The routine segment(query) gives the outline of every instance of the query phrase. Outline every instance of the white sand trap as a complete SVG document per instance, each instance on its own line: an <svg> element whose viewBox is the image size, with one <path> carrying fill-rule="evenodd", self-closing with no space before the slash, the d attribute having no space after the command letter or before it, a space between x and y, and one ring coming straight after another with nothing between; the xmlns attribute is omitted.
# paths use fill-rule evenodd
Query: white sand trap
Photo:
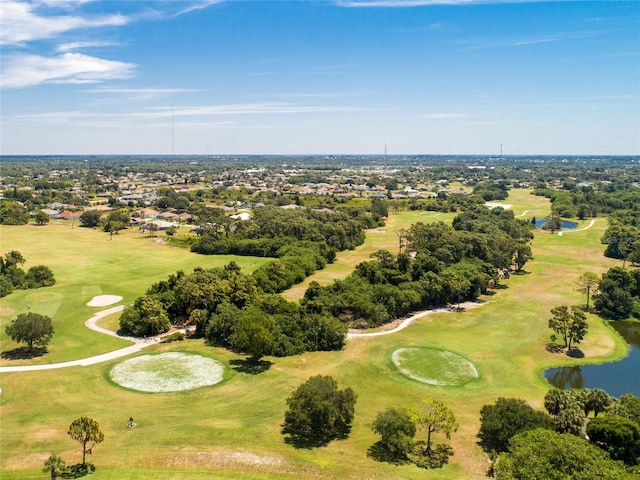
<svg viewBox="0 0 640 480"><path fill-rule="evenodd" d="M110 376L113 381L127 388L140 391L153 393L182 391L207 386L215 385L223 380L224 368L222 364L212 359L198 355L178 352L169 352L157 355L145 355L133 358L117 365L110 371Z"/></svg>
<svg viewBox="0 0 640 480"><path fill-rule="evenodd" d="M505 204L494 202L486 202L484 205L489 208L492 209L492 208L501 207L504 209L509 209L513 206L510 204Z"/></svg>
<svg viewBox="0 0 640 480"><path fill-rule="evenodd" d="M87 306L94 307L101 307L111 305L115 303L119 302L124 298L116 295L100 295L92 298L87 304Z"/></svg>

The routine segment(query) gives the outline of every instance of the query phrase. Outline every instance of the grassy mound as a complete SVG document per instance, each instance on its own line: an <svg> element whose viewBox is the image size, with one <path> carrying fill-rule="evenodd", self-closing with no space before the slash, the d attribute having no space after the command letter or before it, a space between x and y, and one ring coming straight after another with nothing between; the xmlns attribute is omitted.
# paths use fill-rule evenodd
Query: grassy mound
<svg viewBox="0 0 640 480"><path fill-rule="evenodd" d="M115 366L110 373L111 379L118 384L130 389L146 392L171 392L189 390L205 386L209 386L219 383L223 378L224 367L217 361L202 356L177 352L169 352L157 355L144 355L123 362Z"/></svg>
<svg viewBox="0 0 640 480"><path fill-rule="evenodd" d="M447 351L428 348L401 348L394 351L392 355L392 361L402 374L417 381L438 386L458 386L463 385L477 378L478 373L473 363L454 353Z"/></svg>

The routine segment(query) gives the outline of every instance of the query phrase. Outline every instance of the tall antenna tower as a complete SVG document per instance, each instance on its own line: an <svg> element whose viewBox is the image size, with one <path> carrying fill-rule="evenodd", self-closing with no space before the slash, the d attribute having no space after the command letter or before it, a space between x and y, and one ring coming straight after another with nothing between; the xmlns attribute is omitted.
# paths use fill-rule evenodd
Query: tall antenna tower
<svg viewBox="0 0 640 480"><path fill-rule="evenodd" d="M503 144L500 144L500 157L502 157L503 153Z"/></svg>
<svg viewBox="0 0 640 480"><path fill-rule="evenodd" d="M385 164L387 160L387 143L385 140L384 152L385 160Z"/></svg>

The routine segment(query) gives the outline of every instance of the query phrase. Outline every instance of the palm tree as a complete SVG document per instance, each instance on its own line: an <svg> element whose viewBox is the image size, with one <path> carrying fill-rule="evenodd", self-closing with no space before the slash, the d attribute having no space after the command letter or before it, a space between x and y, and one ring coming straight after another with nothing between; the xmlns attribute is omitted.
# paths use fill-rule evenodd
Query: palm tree
<svg viewBox="0 0 640 480"><path fill-rule="evenodd" d="M58 476L65 468L65 464L64 460L59 457L55 455L51 455L44 463L43 472L50 472L51 476L51 480L56 480Z"/></svg>

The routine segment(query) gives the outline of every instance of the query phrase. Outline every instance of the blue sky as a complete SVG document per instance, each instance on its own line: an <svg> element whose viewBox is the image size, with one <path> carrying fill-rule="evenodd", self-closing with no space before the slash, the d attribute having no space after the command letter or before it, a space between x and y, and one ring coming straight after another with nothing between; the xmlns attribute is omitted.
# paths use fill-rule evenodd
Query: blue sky
<svg viewBox="0 0 640 480"><path fill-rule="evenodd" d="M502 143L504 154L640 154L640 1L572 2L464 0L333 0L268 1L210 0L105 1L91 0L0 0L1 96L0 154L197 154L381 154L387 144L389 154L497 154Z"/></svg>

